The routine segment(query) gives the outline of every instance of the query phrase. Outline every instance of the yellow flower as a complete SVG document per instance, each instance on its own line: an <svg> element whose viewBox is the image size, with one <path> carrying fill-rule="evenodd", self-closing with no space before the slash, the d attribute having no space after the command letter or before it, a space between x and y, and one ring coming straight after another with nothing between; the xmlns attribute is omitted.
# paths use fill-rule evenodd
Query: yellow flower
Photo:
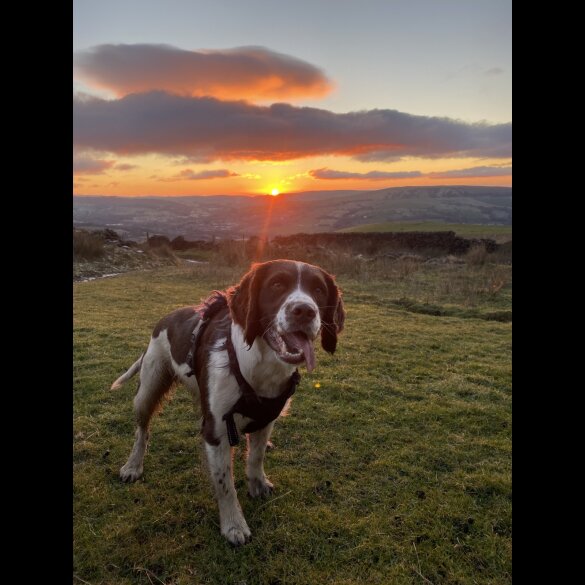
<svg viewBox="0 0 585 585"><path fill-rule="evenodd" d="M317 381L314 385L315 388L320 388L321 386L322 385L318 382Z"/></svg>

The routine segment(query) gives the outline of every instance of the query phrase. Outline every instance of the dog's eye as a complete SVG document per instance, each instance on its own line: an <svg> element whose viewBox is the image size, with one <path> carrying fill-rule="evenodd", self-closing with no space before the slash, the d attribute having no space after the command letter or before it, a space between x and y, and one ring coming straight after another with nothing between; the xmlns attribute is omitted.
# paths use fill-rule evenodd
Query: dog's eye
<svg viewBox="0 0 585 585"><path fill-rule="evenodd" d="M318 287L314 289L314 292L318 294L323 292L321 288L319 287Z"/></svg>
<svg viewBox="0 0 585 585"><path fill-rule="evenodd" d="M279 281L276 281L272 283L271 287L275 290L280 290L284 287L283 283Z"/></svg>

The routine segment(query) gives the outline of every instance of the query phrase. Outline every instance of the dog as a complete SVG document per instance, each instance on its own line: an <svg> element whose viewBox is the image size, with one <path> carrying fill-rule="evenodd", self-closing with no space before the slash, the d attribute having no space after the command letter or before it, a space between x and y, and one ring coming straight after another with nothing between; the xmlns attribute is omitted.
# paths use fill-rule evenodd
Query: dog
<svg viewBox="0 0 585 585"><path fill-rule="evenodd" d="M138 390L133 402L137 425L134 445L127 461L119 472L123 482L134 482L142 476L144 455L147 447L151 417L160 407L163 398L176 383L183 383L200 403L202 416L202 434L211 477L219 509L221 534L234 546L245 544L252 537L236 494L232 470L232 451L241 434L246 434L248 447L246 470L249 494L253 497L265 497L273 492L273 485L265 475L263 461L275 420L288 405L300 379L297 368L303 362L309 372L315 367L314 342L320 334L323 349L332 354L336 351L338 334L343 330L346 315L341 292L332 275L317 266L292 260L275 260L253 265L238 284L224 291L214 291L201 305L177 309L160 320L155 326L147 349L126 372L110 386L115 390L140 371Z"/></svg>

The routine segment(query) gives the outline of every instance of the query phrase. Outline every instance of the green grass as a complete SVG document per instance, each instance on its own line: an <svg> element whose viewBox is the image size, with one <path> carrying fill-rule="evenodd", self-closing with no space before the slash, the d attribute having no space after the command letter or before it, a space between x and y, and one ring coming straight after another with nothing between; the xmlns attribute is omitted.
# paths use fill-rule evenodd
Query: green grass
<svg viewBox="0 0 585 585"><path fill-rule="evenodd" d="M470 305L465 282L483 278L479 268L426 266L399 279L375 274L359 280L337 277L347 299L347 326L334 357L318 349L316 371L304 375L289 416L278 421L272 438L277 448L267 454L266 471L278 491L264 502L247 499L244 478L244 448L236 448L235 477L240 500L254 539L249 545L235 550L219 534L218 515L200 447L199 420L186 390L181 387L154 422L143 481L127 486L116 477L133 444L132 400L137 381L111 393L108 386L144 349L155 321L171 309L196 302L211 290L236 282L242 270L203 265L189 269L173 267L74 284L74 583L103 584L341 584L502 584L511 582L511 420L510 323L478 318L492 311L510 311L511 294L509 282L494 296L478 295ZM415 310L407 305L448 307L453 312L442 317ZM450 277L454 283L450 289L440 287Z"/></svg>
<svg viewBox="0 0 585 585"><path fill-rule="evenodd" d="M176 256L183 259L187 259L201 261L210 261L213 256L213 250L202 250L194 248L184 250L175 250L174 252Z"/></svg>
<svg viewBox="0 0 585 585"><path fill-rule="evenodd" d="M394 232L417 231L453 231L458 235L466 237L481 237L508 236L511 240L512 232L512 225L491 225L469 224L451 224L439 222L428 222L386 222L353 226L339 230L341 232Z"/></svg>

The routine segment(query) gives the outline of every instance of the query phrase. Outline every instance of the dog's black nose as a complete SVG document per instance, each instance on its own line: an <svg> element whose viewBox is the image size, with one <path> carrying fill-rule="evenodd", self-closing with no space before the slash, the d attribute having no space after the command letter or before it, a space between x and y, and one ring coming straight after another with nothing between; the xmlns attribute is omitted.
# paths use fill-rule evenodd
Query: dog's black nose
<svg viewBox="0 0 585 585"><path fill-rule="evenodd" d="M316 312L312 306L306 303L298 303L289 308L290 315L297 321L305 323L310 321L315 318Z"/></svg>

